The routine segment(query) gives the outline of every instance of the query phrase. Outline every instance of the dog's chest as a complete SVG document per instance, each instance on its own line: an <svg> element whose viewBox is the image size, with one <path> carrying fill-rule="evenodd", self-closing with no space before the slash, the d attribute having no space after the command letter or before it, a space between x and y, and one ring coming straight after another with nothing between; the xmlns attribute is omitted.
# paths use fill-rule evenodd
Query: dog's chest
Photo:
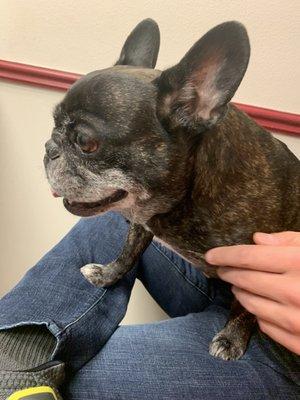
<svg viewBox="0 0 300 400"><path fill-rule="evenodd" d="M155 236L154 237L154 242L155 242L162 245L170 250L174 252L191 264L197 269L201 270L204 274L205 276L210 277L217 277L216 272L216 268L213 266L207 264L204 258L204 253L200 252L195 252L190 250L182 249L175 248L166 242Z"/></svg>
<svg viewBox="0 0 300 400"><path fill-rule="evenodd" d="M204 243L203 236L195 229L191 225L185 224L182 226L160 226L160 224L152 224L146 226L154 235L154 241L162 245L176 253L197 268L204 272L208 277L216 277L215 268L207 264L204 258L204 255L207 249L208 249Z"/></svg>

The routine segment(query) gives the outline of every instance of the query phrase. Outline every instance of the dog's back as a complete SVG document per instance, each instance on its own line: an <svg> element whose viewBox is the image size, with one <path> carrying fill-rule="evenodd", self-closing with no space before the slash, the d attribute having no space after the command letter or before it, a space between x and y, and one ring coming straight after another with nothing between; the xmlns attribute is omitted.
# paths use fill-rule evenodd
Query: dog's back
<svg viewBox="0 0 300 400"><path fill-rule="evenodd" d="M243 180L247 179L246 187L248 191L242 195L249 199L249 204L254 194L259 200L258 204L253 203L253 216L260 226L260 230L300 230L300 162L294 154L289 150L287 146L264 129L259 126L250 118L244 113L232 105L228 115L228 126L225 119L224 128L226 138L231 141L232 149L228 151L232 158L233 165L237 160L240 161L240 173L244 174L236 182L241 184L241 193L243 186ZM238 125L234 135L232 133L232 126ZM271 226L264 226L264 221ZM234 154L236 151L239 155L238 157ZM239 170L238 165L236 165L237 172Z"/></svg>

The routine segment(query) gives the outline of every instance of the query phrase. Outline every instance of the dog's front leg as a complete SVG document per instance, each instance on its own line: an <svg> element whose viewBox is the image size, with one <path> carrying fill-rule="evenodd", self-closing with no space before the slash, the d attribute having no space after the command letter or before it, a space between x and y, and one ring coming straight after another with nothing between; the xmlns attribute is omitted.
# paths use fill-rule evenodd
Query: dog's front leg
<svg viewBox="0 0 300 400"><path fill-rule="evenodd" d="M209 351L211 355L226 360L236 360L243 356L254 328L256 325L256 317L248 312L237 300L234 300L229 318L225 326L213 339L210 345Z"/></svg>
<svg viewBox="0 0 300 400"><path fill-rule="evenodd" d="M131 270L136 263L139 257L144 251L150 243L153 237L152 233L144 229L144 227L138 224L131 223L125 244L119 257L114 261L106 265L96 264L88 264L81 268L81 272L89 282L96 286L101 287L109 286L115 283L125 275L130 270Z"/></svg>

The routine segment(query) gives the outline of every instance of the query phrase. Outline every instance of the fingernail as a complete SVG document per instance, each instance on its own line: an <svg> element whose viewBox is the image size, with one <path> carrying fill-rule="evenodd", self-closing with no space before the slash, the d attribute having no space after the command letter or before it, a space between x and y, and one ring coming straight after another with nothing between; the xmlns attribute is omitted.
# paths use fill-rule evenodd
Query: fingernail
<svg viewBox="0 0 300 400"><path fill-rule="evenodd" d="M213 264L214 260L214 257L213 250L209 250L204 256L204 257L207 263L208 262L209 264Z"/></svg>

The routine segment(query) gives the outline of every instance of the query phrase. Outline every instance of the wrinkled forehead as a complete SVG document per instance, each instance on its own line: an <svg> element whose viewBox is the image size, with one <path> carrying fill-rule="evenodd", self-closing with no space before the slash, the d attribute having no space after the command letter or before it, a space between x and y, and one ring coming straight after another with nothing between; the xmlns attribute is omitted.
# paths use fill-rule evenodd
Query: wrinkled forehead
<svg viewBox="0 0 300 400"><path fill-rule="evenodd" d="M160 71L149 69L144 69L133 67L121 66L117 66L111 68L90 73L78 80L68 91L61 105L67 114L80 110L95 114L99 114L102 118L107 119L113 118L115 121L118 115L131 113L141 111L147 111L148 107L153 107L156 97L156 88L151 82L160 75Z"/></svg>

